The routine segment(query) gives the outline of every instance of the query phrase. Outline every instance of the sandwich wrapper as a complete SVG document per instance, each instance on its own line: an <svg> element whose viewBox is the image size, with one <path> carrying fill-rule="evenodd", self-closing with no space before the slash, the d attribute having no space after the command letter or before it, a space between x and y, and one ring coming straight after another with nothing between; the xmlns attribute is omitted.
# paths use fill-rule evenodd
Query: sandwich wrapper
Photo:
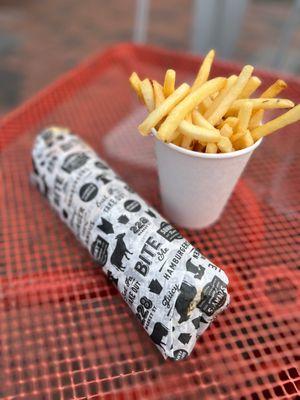
<svg viewBox="0 0 300 400"><path fill-rule="evenodd" d="M191 352L198 336L202 334L216 315L229 304L229 296L227 292L228 278L223 271L208 260L137 194L85 143L66 128L50 127L41 132L37 137L33 149L33 170L32 179L56 211L90 253L117 288L150 337L164 357L178 360L186 358Z"/></svg>

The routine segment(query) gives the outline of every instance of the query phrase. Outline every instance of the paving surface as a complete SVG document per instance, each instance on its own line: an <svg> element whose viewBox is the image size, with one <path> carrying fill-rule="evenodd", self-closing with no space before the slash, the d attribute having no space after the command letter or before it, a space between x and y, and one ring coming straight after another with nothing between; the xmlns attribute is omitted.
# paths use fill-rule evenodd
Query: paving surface
<svg viewBox="0 0 300 400"><path fill-rule="evenodd" d="M63 73L73 67L90 54L114 43L131 40L136 0L85 0L46 0L42 1L34 0L0 0L0 116L16 106ZM252 62L263 67L270 67L274 58L282 27L291 14L292 0L249 0L242 31L233 58L243 62ZM148 42L173 49L186 50L190 49L190 39L192 8L192 0L151 0L151 22L148 32ZM300 55L298 43L300 42L300 24L298 24L286 55L284 70L295 73L300 72Z"/></svg>

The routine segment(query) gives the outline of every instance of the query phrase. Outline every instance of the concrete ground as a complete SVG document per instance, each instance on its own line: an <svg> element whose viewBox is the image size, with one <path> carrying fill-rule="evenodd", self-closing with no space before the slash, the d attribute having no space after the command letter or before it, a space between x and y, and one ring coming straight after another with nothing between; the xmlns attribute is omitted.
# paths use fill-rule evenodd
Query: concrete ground
<svg viewBox="0 0 300 400"><path fill-rule="evenodd" d="M0 116L16 106L63 73L73 67L90 54L114 43L131 40L135 6L135 0L42 0L0 0ZM249 0L242 31L232 58L239 61L254 63L262 67L272 67L282 27L289 17L293 0ZM190 43L192 0L152 0L147 42L153 44L184 51L190 48ZM300 73L300 24L298 24L288 49L283 68L289 72Z"/></svg>

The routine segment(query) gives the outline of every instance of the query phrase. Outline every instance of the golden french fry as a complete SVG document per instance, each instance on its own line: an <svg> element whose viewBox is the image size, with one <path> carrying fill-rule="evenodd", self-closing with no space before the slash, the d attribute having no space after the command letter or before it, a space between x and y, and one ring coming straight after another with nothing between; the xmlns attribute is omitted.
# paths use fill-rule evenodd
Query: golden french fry
<svg viewBox="0 0 300 400"><path fill-rule="evenodd" d="M222 118L226 113L233 103L238 97L246 85L252 73L254 68L250 65L246 65L242 70L236 81L230 88L226 96L222 100L218 106L213 112L207 119L213 125L217 124Z"/></svg>
<svg viewBox="0 0 300 400"><path fill-rule="evenodd" d="M178 129L178 131L186 136L201 142L201 144L212 143L218 142L218 141L221 137L219 131L202 128L184 120L179 124Z"/></svg>
<svg viewBox="0 0 300 400"><path fill-rule="evenodd" d="M231 126L227 124L224 124L222 128L220 130L221 137L222 136L230 138L232 136L233 132L233 130Z"/></svg>
<svg viewBox="0 0 300 400"><path fill-rule="evenodd" d="M192 115L190 112L185 118L185 120L191 123L192 123Z"/></svg>
<svg viewBox="0 0 300 400"><path fill-rule="evenodd" d="M219 93L218 95L211 104L206 110L204 114L204 117L207 119L218 107L229 92L229 91L233 85L236 81L237 80L237 76L235 75L233 75L228 78L224 87Z"/></svg>
<svg viewBox="0 0 300 400"><path fill-rule="evenodd" d="M218 145L217 147L216 143L208 143L206 146L205 152L208 153L217 153L218 149Z"/></svg>
<svg viewBox="0 0 300 400"><path fill-rule="evenodd" d="M199 70L196 78L192 86L192 91L196 90L198 88L204 83L207 81L210 73L211 68L215 55L215 50L211 49L204 59L202 64Z"/></svg>
<svg viewBox="0 0 300 400"><path fill-rule="evenodd" d="M174 138L174 133L181 121L185 118L187 114L191 113L194 109L203 99L212 94L216 91L221 89L226 82L226 78L216 78L206 82L201 86L193 92L189 94L178 104L174 107L165 120L161 125L158 131L158 135L161 140L168 142L172 141Z"/></svg>
<svg viewBox="0 0 300 400"><path fill-rule="evenodd" d="M140 87L141 89L142 96L149 112L153 111L155 107L154 94L152 85L149 79L144 79L141 83Z"/></svg>
<svg viewBox="0 0 300 400"><path fill-rule="evenodd" d="M164 101L165 99L163 91L163 87L155 80L152 81L154 94L155 104L155 108L156 108L161 105Z"/></svg>
<svg viewBox="0 0 300 400"><path fill-rule="evenodd" d="M230 108L230 111L236 111L240 109L242 105L246 102L250 102L252 104L253 110L260 109L268 109L287 108L291 108L295 105L294 104L291 100L286 99L268 98L253 98L249 99L243 99L235 100Z"/></svg>
<svg viewBox="0 0 300 400"><path fill-rule="evenodd" d="M285 81L279 79L262 93L259 98L272 98L276 97L279 93L287 87L287 85ZM264 115L264 110L260 109L256 111L253 114L249 123L249 129L253 129L260 125Z"/></svg>
<svg viewBox="0 0 300 400"><path fill-rule="evenodd" d="M221 129L225 124L229 125L233 130L235 128L238 122L238 118L236 117L231 116L229 117L228 117L224 120L218 125L218 129Z"/></svg>
<svg viewBox="0 0 300 400"><path fill-rule="evenodd" d="M230 137L231 142L234 144L235 141L243 137L247 132L248 131L240 131L234 134Z"/></svg>
<svg viewBox="0 0 300 400"><path fill-rule="evenodd" d="M202 103L198 105L197 109L203 116L204 114L206 110L206 109L203 103Z"/></svg>
<svg viewBox="0 0 300 400"><path fill-rule="evenodd" d="M238 140L234 141L234 145L233 143L235 149L238 150L248 147L254 144L254 141L251 134L249 130L247 130L245 134L240 138Z"/></svg>
<svg viewBox="0 0 300 400"><path fill-rule="evenodd" d="M181 147L191 150L193 149L195 141L194 139L188 136L184 135L182 135L183 137L181 143ZM185 121L192 123L192 116L190 112L185 118ZM180 129L179 130L180 132Z"/></svg>
<svg viewBox="0 0 300 400"><path fill-rule="evenodd" d="M286 82L280 79L279 79L262 93L260 97L263 98L272 98L276 97L279 93L287 87L287 86Z"/></svg>
<svg viewBox="0 0 300 400"><path fill-rule="evenodd" d="M257 110L253 113L251 118L249 122L249 129L251 130L257 127L261 124L262 118L263 120L264 110L262 109L258 109L260 110Z"/></svg>
<svg viewBox="0 0 300 400"><path fill-rule="evenodd" d="M192 119L194 124L204 128L209 129L216 130L203 116L199 111L195 110L192 113Z"/></svg>
<svg viewBox="0 0 300 400"><path fill-rule="evenodd" d="M262 82L258 77L254 76L252 76L249 80L238 98L241 99L245 99L250 97L256 90L261 84Z"/></svg>
<svg viewBox="0 0 300 400"><path fill-rule="evenodd" d="M246 135L252 111L252 103L249 101L245 101L239 110L238 117L238 123L236 129L236 133L231 136L231 142L234 143L234 147L236 142L237 141L242 138Z"/></svg>
<svg viewBox="0 0 300 400"><path fill-rule="evenodd" d="M245 101L239 110L238 117L237 132L246 131L247 128L250 120L253 106L251 102L249 101Z"/></svg>
<svg viewBox="0 0 300 400"><path fill-rule="evenodd" d="M205 109L207 109L211 106L213 102L211 98L209 97L208 97L204 99L202 103L204 105Z"/></svg>
<svg viewBox="0 0 300 400"><path fill-rule="evenodd" d="M274 132L275 131L300 120L300 105L298 105L293 108L285 113L274 119L268 122L267 123L256 128L251 132L252 136L255 141L262 137L270 134Z"/></svg>
<svg viewBox="0 0 300 400"><path fill-rule="evenodd" d="M226 112L225 117L225 118L232 117L237 117L238 113L238 110L232 110L230 109Z"/></svg>
<svg viewBox="0 0 300 400"><path fill-rule="evenodd" d="M231 142L229 138L227 137L221 137L221 139L217 142L217 146L222 153L226 153L231 152L233 151L233 147Z"/></svg>
<svg viewBox="0 0 300 400"><path fill-rule="evenodd" d="M189 150L191 150L193 148L194 144L194 140L193 138L189 136L183 135L183 138L181 142L181 147L185 148Z"/></svg>
<svg viewBox="0 0 300 400"><path fill-rule="evenodd" d="M178 146L182 145L181 144L182 138L183 140L183 134L182 136L179 132L179 135L171 142L174 144Z"/></svg>
<svg viewBox="0 0 300 400"><path fill-rule="evenodd" d="M137 94L140 100L141 98L142 100L141 85L141 81L137 73L135 72L133 72L130 77L129 80L130 84L132 88Z"/></svg>
<svg viewBox="0 0 300 400"><path fill-rule="evenodd" d="M174 92L175 88L176 73L175 70L169 69L168 71L167 69L165 76L163 89L164 93L164 95L166 98L172 94Z"/></svg>
<svg viewBox="0 0 300 400"><path fill-rule="evenodd" d="M167 98L154 110L153 110L139 126L138 129L142 135L148 135L153 127L154 127L174 108L188 93L190 89L189 84L184 83L181 85Z"/></svg>

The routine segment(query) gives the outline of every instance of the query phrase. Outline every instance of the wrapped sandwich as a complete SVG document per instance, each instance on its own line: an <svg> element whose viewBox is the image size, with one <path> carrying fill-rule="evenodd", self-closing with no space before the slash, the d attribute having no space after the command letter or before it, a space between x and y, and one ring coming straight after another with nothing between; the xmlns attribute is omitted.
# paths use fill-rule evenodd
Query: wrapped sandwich
<svg viewBox="0 0 300 400"><path fill-rule="evenodd" d="M227 292L228 278L223 271L208 260L136 193L84 142L65 128L51 127L46 129L37 136L33 149L33 181L45 196L55 210L88 250L104 272L117 287L122 296L164 357L177 360L186 358L191 352L198 336L202 334L216 315L229 304L229 296Z"/></svg>

